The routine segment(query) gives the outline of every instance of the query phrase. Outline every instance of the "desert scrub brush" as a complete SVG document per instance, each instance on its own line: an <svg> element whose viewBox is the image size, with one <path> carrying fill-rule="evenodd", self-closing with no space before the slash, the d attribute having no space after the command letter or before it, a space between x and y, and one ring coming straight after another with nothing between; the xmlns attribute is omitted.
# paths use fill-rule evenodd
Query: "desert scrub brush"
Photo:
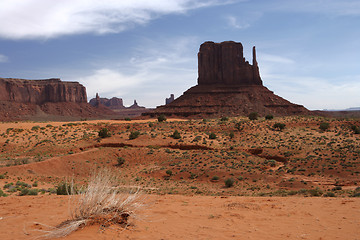
<svg viewBox="0 0 360 240"><path fill-rule="evenodd" d="M62 237L66 236L80 228L91 225L100 225L100 228L104 228L116 224L125 227L128 225L128 218L131 216L135 216L137 210L143 206L142 200L139 188L124 193L119 191L116 187L118 180L115 173L107 169L101 169L91 175L88 184L79 191L77 196L70 196L69 204L70 208L70 219L63 222L59 225L48 230L40 237L45 239Z"/></svg>

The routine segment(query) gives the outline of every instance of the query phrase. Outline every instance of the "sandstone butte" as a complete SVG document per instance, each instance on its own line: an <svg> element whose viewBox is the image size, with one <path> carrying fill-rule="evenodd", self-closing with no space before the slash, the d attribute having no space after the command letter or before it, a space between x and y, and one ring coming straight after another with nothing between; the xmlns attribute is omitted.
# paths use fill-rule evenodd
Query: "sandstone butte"
<svg viewBox="0 0 360 240"><path fill-rule="evenodd" d="M243 47L240 42L228 41L217 43L208 41L201 44L198 56L198 84L185 91L181 96L170 103L143 114L153 116L161 115L194 116L204 117L207 116L230 116L247 115L252 112L256 112L261 115L271 114L276 115L305 115L311 112L301 105L294 104L276 95L264 86L260 76L255 47L253 47L253 59L252 64L245 60L243 53Z"/></svg>
<svg viewBox="0 0 360 240"><path fill-rule="evenodd" d="M0 120L4 121L22 119L27 119L37 115L46 119L47 115L79 117L94 117L106 114L111 114L111 110L94 108L87 103L86 88L77 82L64 82L59 79L31 80L8 78L0 78Z"/></svg>

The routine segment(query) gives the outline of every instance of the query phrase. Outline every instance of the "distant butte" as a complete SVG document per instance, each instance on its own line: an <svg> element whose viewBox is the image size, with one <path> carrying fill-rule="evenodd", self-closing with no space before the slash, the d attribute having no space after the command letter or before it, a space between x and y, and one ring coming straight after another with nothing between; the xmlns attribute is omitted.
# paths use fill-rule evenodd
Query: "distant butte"
<svg viewBox="0 0 360 240"><path fill-rule="evenodd" d="M0 121L6 121L26 119L41 120L53 120L79 118L97 118L100 116L110 115L114 114L111 110L94 108L90 105L87 102L86 88L78 82L64 82L57 78L38 80L33 80L9 78L0 78Z"/></svg>
<svg viewBox="0 0 360 240"><path fill-rule="evenodd" d="M256 112L261 115L271 114L278 115L287 115L308 114L309 112L306 108L301 105L294 104L276 95L265 87L260 76L255 47L253 47L253 59L252 64L245 60L243 53L243 47L240 42L226 41L221 43L207 42L201 44L198 56L198 84L184 92L183 95L166 105L160 106L155 109L144 114L145 115L156 116L162 114L166 115L189 116L198 116L202 117L211 115L216 116L231 116L246 115L252 112Z"/></svg>

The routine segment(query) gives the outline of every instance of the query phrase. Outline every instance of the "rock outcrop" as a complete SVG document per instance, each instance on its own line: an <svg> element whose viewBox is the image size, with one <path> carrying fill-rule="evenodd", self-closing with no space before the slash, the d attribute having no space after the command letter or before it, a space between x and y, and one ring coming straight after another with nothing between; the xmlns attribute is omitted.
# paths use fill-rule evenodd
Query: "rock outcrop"
<svg viewBox="0 0 360 240"><path fill-rule="evenodd" d="M133 105L130 106L129 109L145 109L145 107L141 106L140 107L135 99Z"/></svg>
<svg viewBox="0 0 360 240"><path fill-rule="evenodd" d="M124 109L125 109L124 105L123 104L123 100L120 98L114 97L110 99L106 98L100 98L98 94L95 95L97 96L89 101L90 105L94 106L98 106L100 104L105 106L113 110Z"/></svg>
<svg viewBox="0 0 360 240"><path fill-rule="evenodd" d="M0 121L6 121L27 119L38 120L71 120L81 118L97 118L114 114L115 113L108 109L98 109L93 107L87 103L87 96L85 87L77 82L64 82L59 79L31 80L8 78L0 78Z"/></svg>
<svg viewBox="0 0 360 240"><path fill-rule="evenodd" d="M64 82L59 79L35 80L16 79L8 78L0 78L0 101L7 101L21 103L30 103L40 105L49 102L62 102L85 103L87 102L86 90L84 86L83 86L77 82Z"/></svg>
<svg viewBox="0 0 360 240"><path fill-rule="evenodd" d="M171 94L170 97L165 99L165 104L169 104L175 100L174 95L175 94Z"/></svg>
<svg viewBox="0 0 360 240"><path fill-rule="evenodd" d="M246 115L252 112L256 112L262 115L270 114L277 115L285 115L306 114L310 113L307 109L300 105L294 104L276 95L265 87L264 87L260 76L255 47L253 47L253 60L252 65L243 57L243 47L241 43L227 41L222 43L206 42L201 45L198 55L198 84L184 92L184 94L170 103L143 114L144 115L156 116L162 114L166 115L189 116L195 116L204 117L209 115L216 116L229 116Z"/></svg>

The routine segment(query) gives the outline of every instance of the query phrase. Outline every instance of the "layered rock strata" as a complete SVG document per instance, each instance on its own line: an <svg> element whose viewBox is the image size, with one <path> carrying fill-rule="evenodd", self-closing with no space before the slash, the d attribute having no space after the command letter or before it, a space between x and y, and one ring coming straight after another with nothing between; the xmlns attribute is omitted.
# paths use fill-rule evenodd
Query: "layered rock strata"
<svg viewBox="0 0 360 240"><path fill-rule="evenodd" d="M27 119L44 120L70 119L81 118L96 118L115 114L109 109L101 109L95 108L87 103L87 96L85 87L77 82L64 82L59 79L31 80L8 78L0 78L0 121L7 121Z"/></svg>
<svg viewBox="0 0 360 240"><path fill-rule="evenodd" d="M64 82L59 79L33 80L18 79L8 78L0 78L0 101L7 101L21 103L31 103L39 105L49 102L62 102L85 103L87 102L86 90L85 87L77 82Z"/></svg>

